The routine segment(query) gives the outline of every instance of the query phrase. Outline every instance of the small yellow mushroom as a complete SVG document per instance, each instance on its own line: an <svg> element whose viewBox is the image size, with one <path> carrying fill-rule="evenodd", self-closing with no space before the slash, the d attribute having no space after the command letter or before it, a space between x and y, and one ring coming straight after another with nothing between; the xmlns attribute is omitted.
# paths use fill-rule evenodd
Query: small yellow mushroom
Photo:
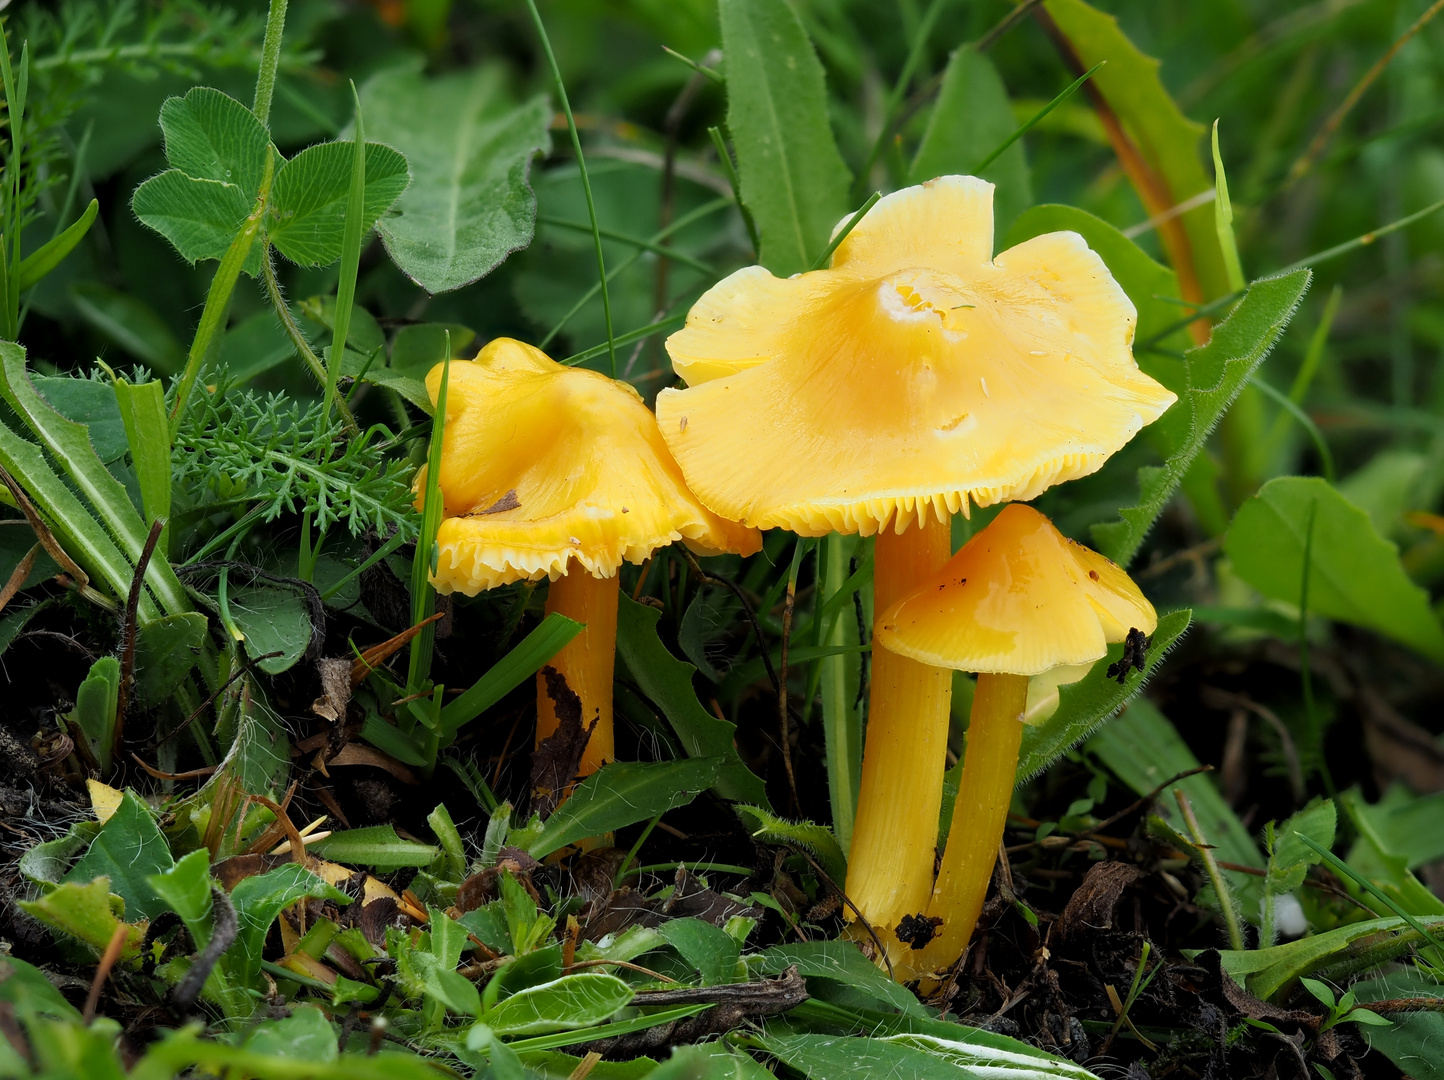
<svg viewBox="0 0 1444 1080"><path fill-rule="evenodd" d="M1078 669L1105 657L1109 643L1128 641L1135 649L1158 625L1155 610L1124 571L1102 556L1062 536L1042 514L1025 505L1012 504L961 549L934 577L880 614L875 641L882 648L927 665L978 673L962 777L941 868L925 915L942 921L935 936L920 948L892 952L895 966L917 974L937 970L957 961L967 946L986 895L1011 798L1032 676L1057 688L1047 677L1062 671L1066 682L1078 677ZM922 825L936 828L936 815Z"/></svg>
<svg viewBox="0 0 1444 1080"><path fill-rule="evenodd" d="M497 338L471 360L451 364L439 483L445 506L437 537L439 555L432 581L439 592L474 594L512 582L551 579L546 607L587 625L550 663L582 702L582 728L597 722L580 765L584 776L614 758L612 691L618 599L617 572L623 562L641 563L659 548L681 539L702 554L753 553L761 547L758 532L713 515L690 493L658 430L656 420L631 386L592 371L560 365L530 345ZM560 721L543 675L538 675L538 744L555 731ZM427 376L428 389L435 402L441 379L440 365Z"/></svg>

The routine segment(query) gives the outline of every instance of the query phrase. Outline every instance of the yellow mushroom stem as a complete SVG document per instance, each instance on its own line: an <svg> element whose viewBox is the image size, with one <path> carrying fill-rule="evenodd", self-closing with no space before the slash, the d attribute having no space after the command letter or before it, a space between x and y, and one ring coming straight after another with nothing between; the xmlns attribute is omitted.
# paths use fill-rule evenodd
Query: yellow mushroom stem
<svg viewBox="0 0 1444 1080"><path fill-rule="evenodd" d="M593 577L573 561L570 572L550 583L545 612L555 612L584 624L585 628L551 659L549 666L564 676L568 688L581 699L581 725L585 729L594 718L598 720L581 760L579 774L586 777L615 758L612 708L619 584L616 577ZM557 730L560 722L555 702L548 690L544 670L537 675L538 708L537 745Z"/></svg>
<svg viewBox="0 0 1444 1080"><path fill-rule="evenodd" d="M966 948L979 917L995 864L1014 787L1029 681L1028 675L982 673L978 676L969 725L963 771L941 866L928 913L943 922L919 959L918 970L940 969L956 961Z"/></svg>
<svg viewBox="0 0 1444 1080"><path fill-rule="evenodd" d="M845 892L891 951L899 944L891 932L902 916L922 914L931 892L951 700L952 670L927 665L878 647L873 650L869 713L857 807ZM877 534L874 562L875 611L879 614L933 576L951 555L950 523L929 516L927 523L898 533L888 527Z"/></svg>

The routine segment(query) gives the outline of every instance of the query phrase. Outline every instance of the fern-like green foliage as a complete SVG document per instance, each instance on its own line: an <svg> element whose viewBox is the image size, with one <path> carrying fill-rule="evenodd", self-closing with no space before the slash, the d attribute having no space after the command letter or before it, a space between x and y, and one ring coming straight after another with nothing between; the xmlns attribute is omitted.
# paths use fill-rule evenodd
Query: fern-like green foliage
<svg viewBox="0 0 1444 1080"><path fill-rule="evenodd" d="M234 498L239 490L267 522L303 508L312 513L314 527L323 534L335 523L344 523L353 536L372 528L384 534L396 527L409 537L416 534L417 517L412 507L411 464L386 457L379 427L348 440L338 424L327 422L319 402L304 409L283 394L261 394L221 386L211 393L195 394L173 445L173 466L176 483L190 488L190 497L200 502Z"/></svg>

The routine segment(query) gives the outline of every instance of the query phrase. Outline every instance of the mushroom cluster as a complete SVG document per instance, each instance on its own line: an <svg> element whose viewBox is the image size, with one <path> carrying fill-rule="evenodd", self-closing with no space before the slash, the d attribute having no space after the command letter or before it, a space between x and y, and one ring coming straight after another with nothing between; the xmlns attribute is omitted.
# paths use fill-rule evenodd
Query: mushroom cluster
<svg viewBox="0 0 1444 1080"><path fill-rule="evenodd" d="M992 185L974 177L948 176L886 196L837 247L829 268L779 280L759 266L735 272L701 297L666 347L688 388L658 395L657 422L691 489L710 511L758 529L785 528L810 537L835 531L876 537L874 591L877 620L861 785L845 891L883 940L895 971L910 974L955 961L967 943L992 867L1013 778L1020 724L1000 724L996 717L1022 718L1030 675L1099 659L1118 630L1152 631L1153 611L1120 569L1064 540L1035 512L1006 512L951 561L951 515L1003 502L1031 500L1054 484L1091 473L1175 401L1173 394L1140 371L1130 353L1137 312L1098 255L1074 232L1043 234L993 257ZM963 784L940 879L933 878L953 668L985 672L975 702ZM1068 617L1076 623L1067 647L1032 637L1037 620ZM1079 591L1054 614L1029 588L1066 579ZM985 551L999 555L965 585L961 578ZM910 929L942 918L936 946ZM1057 539L1054 564L1042 556L1049 533ZM1079 612L1102 612L1090 630Z"/></svg>

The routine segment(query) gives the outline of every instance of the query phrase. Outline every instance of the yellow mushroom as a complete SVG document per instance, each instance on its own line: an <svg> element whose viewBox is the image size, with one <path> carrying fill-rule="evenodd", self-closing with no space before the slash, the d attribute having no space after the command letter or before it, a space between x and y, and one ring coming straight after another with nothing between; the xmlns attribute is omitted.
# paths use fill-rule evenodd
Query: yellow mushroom
<svg viewBox="0 0 1444 1080"><path fill-rule="evenodd" d="M1123 570L1102 556L1062 536L1042 514L1025 505L1012 504L962 548L937 574L879 615L875 641L886 649L926 665L978 672L962 778L940 870L926 914L942 922L930 942L914 941L922 948L893 952L893 961L905 974L936 971L956 961L967 946L986 895L1011 798L1031 679L1036 678L1056 694L1057 681L1076 680L1079 668L1105 657L1108 644L1152 633L1158 623L1154 609ZM936 816L920 824L935 829Z"/></svg>
<svg viewBox="0 0 1444 1080"><path fill-rule="evenodd" d="M617 572L623 562L641 563L660 547L681 539L703 554L752 553L761 547L758 532L716 517L690 493L657 428L656 420L631 386L592 371L560 365L535 348L510 339L496 339L471 360L451 363L439 483L445 513L437 534L438 558L432 581L439 592L474 594L512 582L551 579L546 607L587 625L550 663L582 701L582 726L598 721L580 765L584 776L613 759L612 690L618 598ZM538 743L555 731L560 721L543 675L538 675ZM427 388L435 402L441 379L440 365L428 375Z"/></svg>
<svg viewBox="0 0 1444 1080"><path fill-rule="evenodd" d="M1031 499L1053 484L1090 473L1174 402L1174 395L1139 370L1131 355L1136 310L1098 257L1075 232L1044 234L992 257L992 185L974 177L947 176L885 196L837 247L830 268L779 280L758 266L733 273L700 298L666 347L689 389L661 391L656 410L662 431L692 490L714 513L761 529L782 527L810 537L833 531L875 535L875 610L882 611L938 569L950 556L950 515L1003 501ZM924 820L939 809L951 683L946 669L875 649L865 754L845 890L880 933L926 904L931 889L936 829Z"/></svg>

